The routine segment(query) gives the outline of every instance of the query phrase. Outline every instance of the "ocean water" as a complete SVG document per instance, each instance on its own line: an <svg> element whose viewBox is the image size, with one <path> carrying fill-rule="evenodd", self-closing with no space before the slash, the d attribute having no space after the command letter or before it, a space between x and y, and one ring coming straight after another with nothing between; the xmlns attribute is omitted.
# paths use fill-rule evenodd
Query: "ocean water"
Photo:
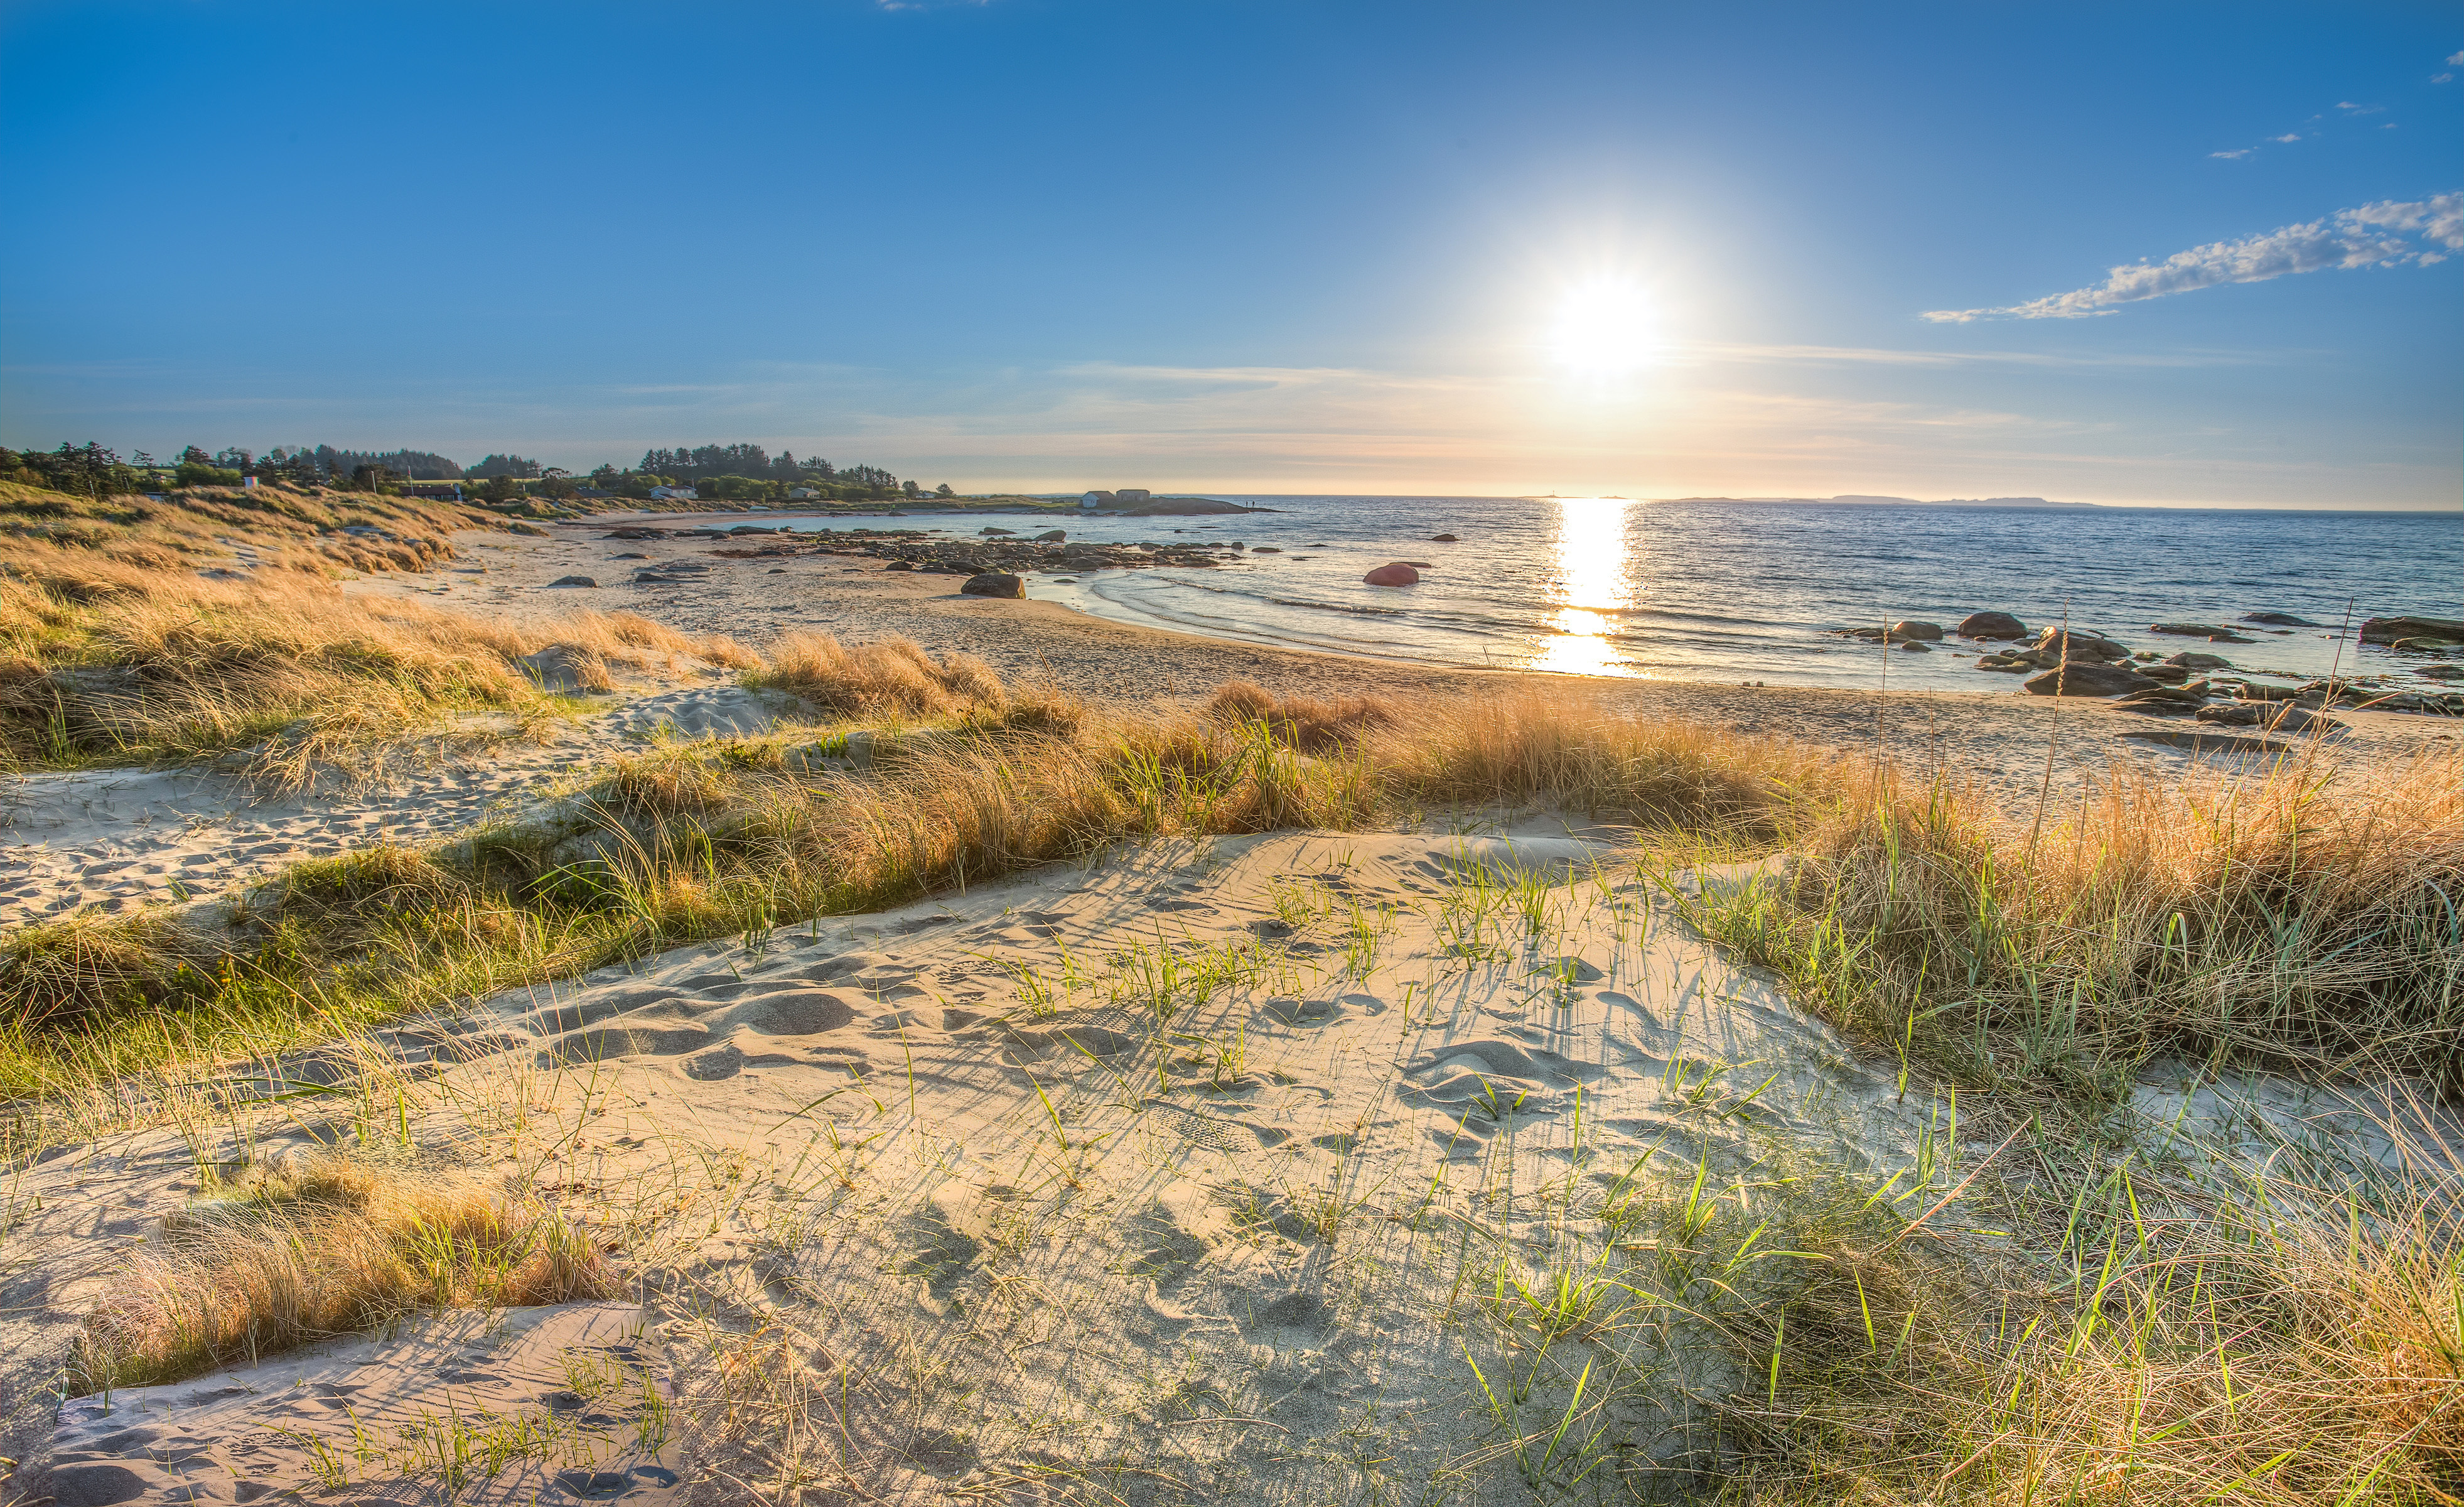
<svg viewBox="0 0 2464 1507"><path fill-rule="evenodd" d="M2342 667L2400 675L2412 658L2338 639L2338 625L2381 613L2464 617L2464 515L2142 509L1931 507L1845 504L1372 497L1238 497L1276 512L1221 517L1063 520L1072 538L1103 543L1243 541L1251 553L1223 568L1090 572L1074 580L1029 576L1028 594L1122 622L1249 642L1445 664L1537 669L1607 676L1815 686L2012 690L2014 678L1974 670L1972 652L1903 653L1840 638L1831 631L1915 617L1950 627L1973 609L2005 609L2035 627L2068 620L2144 649L2213 649L2243 668L2308 677ZM2260 643L2217 646L2147 632L2154 622L2225 623L2260 609L2289 612L2326 626L2277 632L2244 627ZM1400 589L1367 587L1361 575L1392 560L1421 565L1420 584Z"/></svg>

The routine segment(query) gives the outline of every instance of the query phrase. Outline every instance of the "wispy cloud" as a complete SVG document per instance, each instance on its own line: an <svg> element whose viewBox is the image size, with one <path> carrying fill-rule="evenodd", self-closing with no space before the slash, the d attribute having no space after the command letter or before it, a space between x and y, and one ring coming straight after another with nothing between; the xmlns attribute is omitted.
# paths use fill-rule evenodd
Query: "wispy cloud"
<svg viewBox="0 0 2464 1507"><path fill-rule="evenodd" d="M2365 115L2385 113L2385 105L2364 105L2349 101L2340 101L2336 108L2350 115Z"/></svg>
<svg viewBox="0 0 2464 1507"><path fill-rule="evenodd" d="M2209 155L2212 158L2228 160L2236 160L2252 156L2255 148L2245 148L2212 152Z"/></svg>
<svg viewBox="0 0 2464 1507"><path fill-rule="evenodd" d="M2464 251L2464 193L2446 193L2419 202L2383 201L2256 235L2195 247L2163 260L2113 267L2103 283L2011 306L1925 312L1922 317L1933 322L1963 322L1994 318L2079 318L2116 313L2120 305L2228 284L2262 281L2295 274L2369 266L2428 265L2444 259L2448 252Z"/></svg>
<svg viewBox="0 0 2464 1507"><path fill-rule="evenodd" d="M2290 132L2285 134L2266 139L2271 143L2281 144L2297 143L2303 139L2299 132Z"/></svg>

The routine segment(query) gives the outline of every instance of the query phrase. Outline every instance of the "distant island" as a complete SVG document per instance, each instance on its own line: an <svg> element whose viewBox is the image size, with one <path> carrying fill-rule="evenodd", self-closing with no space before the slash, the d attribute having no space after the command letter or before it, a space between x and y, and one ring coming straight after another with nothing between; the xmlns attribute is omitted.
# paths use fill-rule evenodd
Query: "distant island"
<svg viewBox="0 0 2464 1507"><path fill-rule="evenodd" d="M1773 497L1751 498L1696 497L1661 499L1669 502L1771 503L1877 505L1932 507L1974 507L2086 509L2099 504L2050 500L2035 497L2012 497L1978 499L1921 499L1891 496L1868 495L1841 495L1829 498Z"/></svg>

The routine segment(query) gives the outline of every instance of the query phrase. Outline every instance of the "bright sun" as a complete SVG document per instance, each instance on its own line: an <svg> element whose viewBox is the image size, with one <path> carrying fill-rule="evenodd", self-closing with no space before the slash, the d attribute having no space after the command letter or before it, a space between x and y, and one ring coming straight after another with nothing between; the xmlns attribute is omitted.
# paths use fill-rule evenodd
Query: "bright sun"
<svg viewBox="0 0 2464 1507"><path fill-rule="evenodd" d="M1632 372L1652 361L1658 329L1652 309L1640 290L1630 283L1603 278L1572 287L1562 296L1551 331L1551 349L1557 361L1582 374L1605 376Z"/></svg>

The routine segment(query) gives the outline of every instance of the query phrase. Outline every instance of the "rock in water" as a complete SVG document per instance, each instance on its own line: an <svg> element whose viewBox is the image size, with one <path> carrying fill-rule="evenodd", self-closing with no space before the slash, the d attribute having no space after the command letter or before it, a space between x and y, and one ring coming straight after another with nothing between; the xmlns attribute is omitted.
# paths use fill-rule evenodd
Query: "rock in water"
<svg viewBox="0 0 2464 1507"><path fill-rule="evenodd" d="M1894 642L1912 640L1925 642L1940 641L1946 634L1939 624L1915 620L1903 620L1891 625L1887 631L1887 637Z"/></svg>
<svg viewBox="0 0 2464 1507"><path fill-rule="evenodd" d="M2367 618L2360 630L2361 643L2393 645L2409 640L2464 642L2464 621L2424 617L2396 616Z"/></svg>
<svg viewBox="0 0 2464 1507"><path fill-rule="evenodd" d="M2242 616L2241 622L2278 627L2306 627L2313 628L2326 626L2285 612L2269 610L2247 613Z"/></svg>
<svg viewBox="0 0 2464 1507"><path fill-rule="evenodd" d="M574 574L561 577L550 583L551 587L597 587L599 584L594 578L586 575Z"/></svg>
<svg viewBox="0 0 2464 1507"><path fill-rule="evenodd" d="M1034 536L1031 542L1039 543L1058 543L1066 541L1066 531L1061 529L1053 529Z"/></svg>
<svg viewBox="0 0 2464 1507"><path fill-rule="evenodd" d="M1443 533L1432 537L1432 542L1452 543L1459 542L1458 537L1450 533Z"/></svg>
<svg viewBox="0 0 2464 1507"><path fill-rule="evenodd" d="M2255 641L2222 626L2183 623L2159 623L2150 626L2149 632L2159 634L2200 637L2218 642L2247 643Z"/></svg>
<svg viewBox="0 0 2464 1507"><path fill-rule="evenodd" d="M1908 639L1897 642L1895 646L1902 652L1912 653L1931 653L1928 646L1924 640Z"/></svg>
<svg viewBox="0 0 2464 1507"><path fill-rule="evenodd" d="M1971 613L1960 622L1956 630L1958 636L1973 640L2015 640L2029 637L2030 631L2022 621L2006 612L1987 610Z"/></svg>
<svg viewBox="0 0 2464 1507"><path fill-rule="evenodd" d="M2153 687L2157 683L2124 665L2075 659L2067 665L2039 674L2023 682L2024 689L2035 695L2106 698Z"/></svg>
<svg viewBox="0 0 2464 1507"><path fill-rule="evenodd" d="M959 587L963 594L1001 598L1021 599L1024 597L1023 579L1016 574L995 572L974 575Z"/></svg>
<svg viewBox="0 0 2464 1507"><path fill-rule="evenodd" d="M2202 671L2232 668L2229 661L2221 656L2202 653L2186 651L2175 654L2162 662L2167 665L2181 667L2188 670Z"/></svg>
<svg viewBox="0 0 2464 1507"><path fill-rule="evenodd" d="M1391 563L1369 571L1364 577L1365 584L1385 587L1402 587L1416 584L1419 578L1418 570L1408 564Z"/></svg>

